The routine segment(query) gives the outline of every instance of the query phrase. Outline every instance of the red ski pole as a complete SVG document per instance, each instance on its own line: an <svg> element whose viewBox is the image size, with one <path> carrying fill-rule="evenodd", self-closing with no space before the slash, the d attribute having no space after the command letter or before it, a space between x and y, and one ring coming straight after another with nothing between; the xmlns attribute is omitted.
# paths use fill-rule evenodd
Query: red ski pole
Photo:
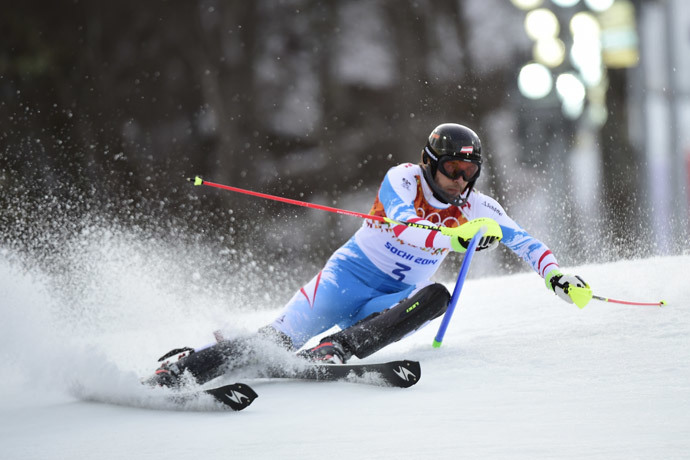
<svg viewBox="0 0 690 460"><path fill-rule="evenodd" d="M656 302L636 302L620 300L613 299L595 295L593 295L592 298L598 300L613 303L628 305L651 306L657 306L661 307L667 303L663 300Z"/></svg>
<svg viewBox="0 0 690 460"><path fill-rule="evenodd" d="M445 227L438 227L412 222L401 222L385 217L336 208L272 195L248 190L240 188L216 183L204 180L197 175L194 179L189 178L188 181L193 182L195 186L208 186L271 200L335 213L363 218L393 225L402 225L419 228L426 230L434 230L443 233L447 230Z"/></svg>
<svg viewBox="0 0 690 460"><path fill-rule="evenodd" d="M380 216L372 215L321 205L272 195L248 190L236 187L216 183L204 180L197 175L193 181L195 186L201 185L218 188L235 192L290 204L347 215L378 221L390 224L391 220ZM405 223L392 221L397 224L403 224ZM187 180L192 181L192 179Z"/></svg>

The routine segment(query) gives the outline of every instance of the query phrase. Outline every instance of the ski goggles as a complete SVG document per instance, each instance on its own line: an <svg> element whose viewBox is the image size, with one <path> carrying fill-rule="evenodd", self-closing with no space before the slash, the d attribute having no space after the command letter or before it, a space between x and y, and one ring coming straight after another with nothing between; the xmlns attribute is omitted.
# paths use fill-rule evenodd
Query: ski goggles
<svg viewBox="0 0 690 460"><path fill-rule="evenodd" d="M438 170L447 177L453 180L457 180L461 177L468 182L475 178L479 170L479 165L468 159L460 159L449 156L442 156L438 162Z"/></svg>

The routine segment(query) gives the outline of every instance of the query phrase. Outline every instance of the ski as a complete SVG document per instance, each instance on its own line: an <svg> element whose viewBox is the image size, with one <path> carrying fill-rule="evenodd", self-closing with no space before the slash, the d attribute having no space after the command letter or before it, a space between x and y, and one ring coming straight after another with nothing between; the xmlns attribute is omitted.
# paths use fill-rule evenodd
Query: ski
<svg viewBox="0 0 690 460"><path fill-rule="evenodd" d="M304 367L292 369L272 369L268 378L285 378L302 380L333 381L342 380L354 383L361 383L382 386L389 386L403 388L407 388L417 383L421 376L421 367L419 362L406 360L381 363L349 364L308 364Z"/></svg>
<svg viewBox="0 0 690 460"><path fill-rule="evenodd" d="M258 396L256 392L248 385L240 383L236 383L211 389L204 390L205 393L211 395L218 401L229 407L235 411L239 411L249 406Z"/></svg>
<svg viewBox="0 0 690 460"><path fill-rule="evenodd" d="M185 404L196 399L200 396L206 394L211 396L217 401L234 411L241 411L250 405L258 396L256 392L248 385L241 383L234 383L215 388L179 394L171 397L170 399L177 404Z"/></svg>

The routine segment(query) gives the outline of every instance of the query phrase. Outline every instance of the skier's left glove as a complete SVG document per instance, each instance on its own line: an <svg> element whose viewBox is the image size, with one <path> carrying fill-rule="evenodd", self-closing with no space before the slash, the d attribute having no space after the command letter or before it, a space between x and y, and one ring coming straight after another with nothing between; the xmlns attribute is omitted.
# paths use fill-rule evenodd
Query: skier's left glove
<svg viewBox="0 0 690 460"><path fill-rule="evenodd" d="M476 251L491 249L495 248L503 236L502 231L499 225L495 220L488 218L478 218L467 222L457 227L450 228L448 227L441 227L442 234L450 236L451 246L454 251L462 253L466 252L470 242L473 237L482 227L486 227L486 231L477 244Z"/></svg>
<svg viewBox="0 0 690 460"><path fill-rule="evenodd" d="M554 269L547 274L545 278L547 288L553 292L559 297L569 303L574 303L580 308L584 308L592 297L592 291L590 287L580 276L564 274L557 269Z"/></svg>

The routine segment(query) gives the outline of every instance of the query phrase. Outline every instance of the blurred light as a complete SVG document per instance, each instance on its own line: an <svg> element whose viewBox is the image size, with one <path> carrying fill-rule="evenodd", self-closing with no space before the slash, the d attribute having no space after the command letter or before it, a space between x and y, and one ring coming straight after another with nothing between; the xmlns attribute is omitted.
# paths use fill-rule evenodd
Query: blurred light
<svg viewBox="0 0 690 460"><path fill-rule="evenodd" d="M576 42L571 49L571 60L573 64L580 72L580 74L586 85L590 87L598 85L602 81L603 75L603 70L601 54L598 48L594 50Z"/></svg>
<svg viewBox="0 0 690 460"><path fill-rule="evenodd" d="M605 11L599 14L599 19L601 26L601 41L603 61L607 67L618 68L633 67L639 62L638 41L638 37L636 29L635 8L633 4L628 0L616 0L612 6Z"/></svg>
<svg viewBox="0 0 690 460"><path fill-rule="evenodd" d="M588 109L588 115L590 119L595 125L599 126L603 126L606 122L608 118L608 112L606 106L601 104L592 104Z"/></svg>
<svg viewBox="0 0 690 460"><path fill-rule="evenodd" d="M557 37L560 31L560 26L557 18L553 12L544 8L533 10L526 14L524 25L527 35L534 40L547 37Z"/></svg>
<svg viewBox="0 0 690 460"><path fill-rule="evenodd" d="M583 12L579 12L573 16L570 22L570 28L573 38L573 43L570 53L570 58L574 67L578 69L586 85L590 87L598 85L602 79L603 75L600 35L600 27L598 21L591 13Z"/></svg>
<svg viewBox="0 0 690 460"><path fill-rule="evenodd" d="M570 118L574 119L579 117L583 113L586 90L582 82L573 73L565 73L558 76L556 80L556 87L557 93L562 102L562 109L564 114Z"/></svg>
<svg viewBox="0 0 690 460"><path fill-rule="evenodd" d="M579 102L563 101L562 106L562 111L565 116L571 119L577 119L583 114L584 110L584 102Z"/></svg>
<svg viewBox="0 0 690 460"><path fill-rule="evenodd" d="M601 28L595 16L587 12L579 12L574 15L570 21L570 30L574 38L585 38L589 37L598 40L600 36Z"/></svg>
<svg viewBox="0 0 690 460"><path fill-rule="evenodd" d="M613 5L614 0L585 0L586 6L591 10L597 12L601 12L605 11Z"/></svg>
<svg viewBox="0 0 690 460"><path fill-rule="evenodd" d="M608 112L606 104L607 82L605 77L601 84L596 87L588 89L587 95L588 107L587 111L589 120L596 126L603 126L606 122L608 118Z"/></svg>
<svg viewBox="0 0 690 460"><path fill-rule="evenodd" d="M571 7L575 5L580 1L578 0L552 0L552 2L556 5L560 7Z"/></svg>
<svg viewBox="0 0 690 460"><path fill-rule="evenodd" d="M550 71L544 65L537 63L530 63L521 68L518 78L518 87L522 95L530 99L540 99L546 96L550 93L553 86L553 79Z"/></svg>
<svg viewBox="0 0 690 460"><path fill-rule="evenodd" d="M541 5L543 1L544 0L511 0L514 6L515 6L520 9L525 10L530 10L535 8Z"/></svg>
<svg viewBox="0 0 690 460"><path fill-rule="evenodd" d="M581 81L573 73L563 73L557 77L556 84L556 88L559 96L562 100L579 101L583 101L586 94L585 88Z"/></svg>
<svg viewBox="0 0 690 460"><path fill-rule="evenodd" d="M538 62L552 68L561 65L565 58L565 44L559 39L551 37L547 38L542 38L536 41L533 50L534 59Z"/></svg>

